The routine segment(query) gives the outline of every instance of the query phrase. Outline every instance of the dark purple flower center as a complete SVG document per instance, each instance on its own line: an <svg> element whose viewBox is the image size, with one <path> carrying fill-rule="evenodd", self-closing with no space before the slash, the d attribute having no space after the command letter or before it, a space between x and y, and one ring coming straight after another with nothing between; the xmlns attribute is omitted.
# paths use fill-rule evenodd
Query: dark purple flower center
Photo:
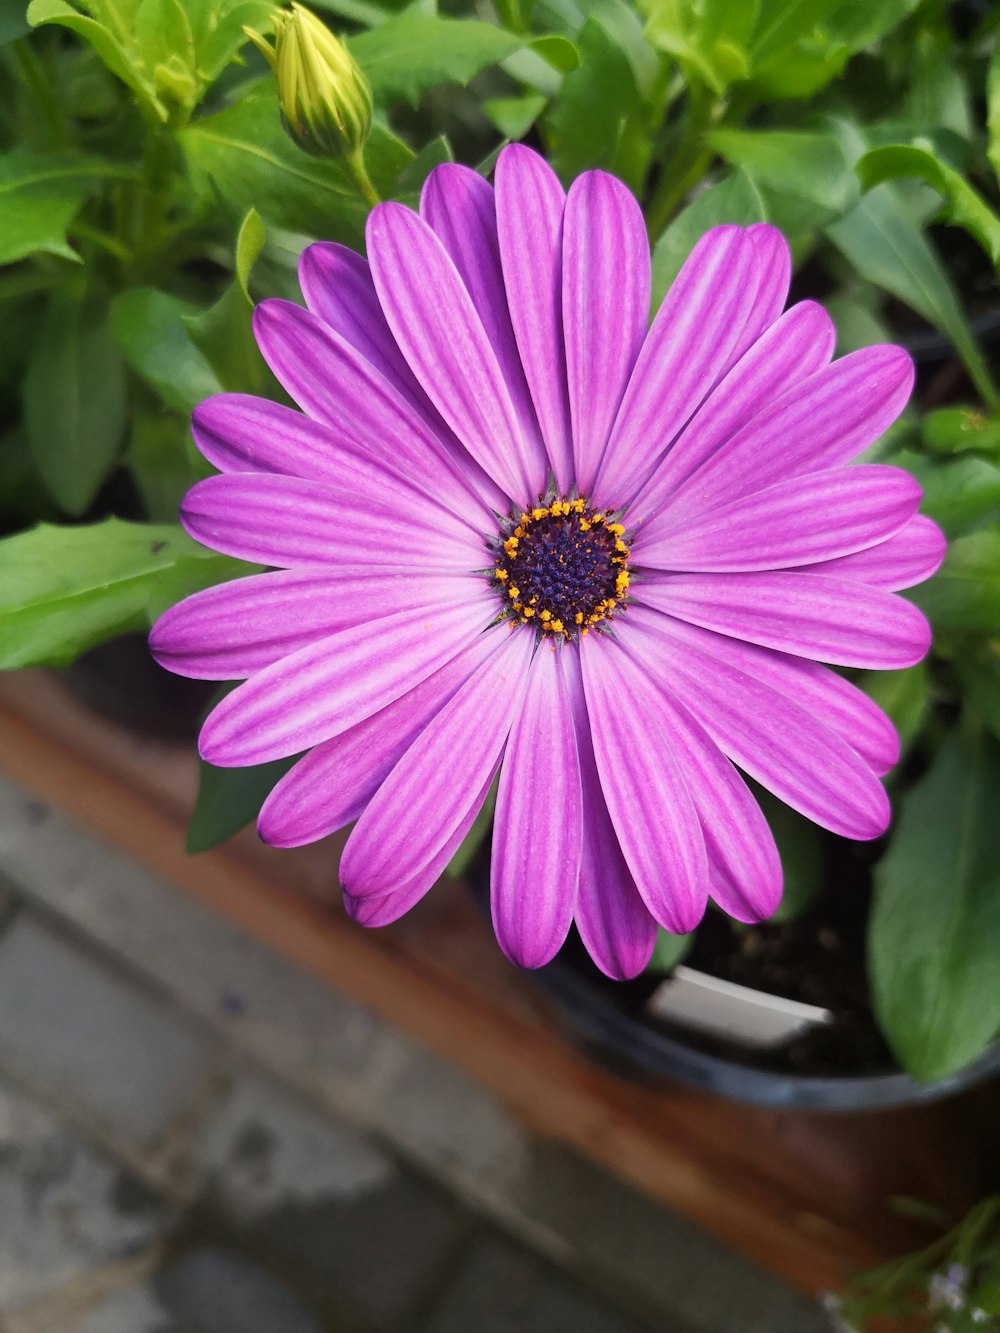
<svg viewBox="0 0 1000 1333"><path fill-rule="evenodd" d="M494 576L500 586L505 617L566 639L585 633L613 614L626 601L629 584L628 558L630 553L623 526L607 513L593 510L585 499L556 499L546 506L534 508L508 520L499 538Z"/></svg>

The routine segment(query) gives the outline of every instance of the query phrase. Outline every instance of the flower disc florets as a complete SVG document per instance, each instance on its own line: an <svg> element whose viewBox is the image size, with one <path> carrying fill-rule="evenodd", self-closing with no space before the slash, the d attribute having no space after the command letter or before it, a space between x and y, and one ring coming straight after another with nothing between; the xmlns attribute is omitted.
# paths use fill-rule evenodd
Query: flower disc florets
<svg viewBox="0 0 1000 1333"><path fill-rule="evenodd" d="M613 514L595 510L583 498L557 499L511 517L500 536L494 576L501 588L505 616L519 623L534 625L540 632L568 639L587 634L591 628L610 618L626 601L630 578L628 563L630 551L623 526Z"/></svg>

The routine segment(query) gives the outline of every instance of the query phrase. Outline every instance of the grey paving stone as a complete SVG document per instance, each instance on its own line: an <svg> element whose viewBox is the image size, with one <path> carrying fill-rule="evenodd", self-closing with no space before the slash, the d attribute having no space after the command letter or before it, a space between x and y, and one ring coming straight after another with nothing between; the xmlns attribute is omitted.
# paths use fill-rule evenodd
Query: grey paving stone
<svg viewBox="0 0 1000 1333"><path fill-rule="evenodd" d="M0 778L0 865L28 898L38 900L157 979L167 991L214 1024L242 1048L293 1077L304 1077L338 1105L360 1116L368 1116L374 1083L384 1061L394 1059L399 1037L370 1012L277 955L262 944L36 800Z"/></svg>
<svg viewBox="0 0 1000 1333"><path fill-rule="evenodd" d="M166 1265L153 1280L158 1300L176 1321L169 1326L185 1333L332 1333L331 1325L316 1314L273 1273L242 1256L216 1247L204 1246L179 1255ZM84 1333L114 1333L118 1331L98 1326ZM141 1333L138 1329L123 1329L120 1333Z"/></svg>
<svg viewBox="0 0 1000 1333"><path fill-rule="evenodd" d="M175 1321L148 1284L119 1289L95 1306L66 1329L64 1333L177 1333Z"/></svg>
<svg viewBox="0 0 1000 1333"><path fill-rule="evenodd" d="M165 1003L88 955L77 943L63 939L23 914L0 940L0 1061L21 1072L26 1079L97 1114L110 1131L142 1146L154 1143L195 1093L210 1069L215 1046Z"/></svg>
<svg viewBox="0 0 1000 1333"><path fill-rule="evenodd" d="M240 1081L207 1129L198 1155L208 1179L207 1201L226 1217L243 1245L270 1256L274 1264L338 1307L346 1321L382 1328L410 1327L400 1323L434 1285L469 1222L463 1208L346 1127L329 1121L283 1089L253 1076Z"/></svg>
<svg viewBox="0 0 1000 1333"><path fill-rule="evenodd" d="M318 1112L274 1082L250 1072L239 1078L204 1130L196 1149L197 1166L210 1180L213 1191L231 1213L249 1221L285 1204L308 1204L336 1198L348 1201L390 1185L398 1172L394 1161L362 1136Z"/></svg>
<svg viewBox="0 0 1000 1333"><path fill-rule="evenodd" d="M559 1271L499 1237L486 1236L477 1240L429 1319L424 1333L625 1333L652 1333L651 1327L639 1323L617 1311L593 1293L572 1283ZM673 1321L668 1333L690 1333Z"/></svg>
<svg viewBox="0 0 1000 1333"><path fill-rule="evenodd" d="M652 1199L567 1149L537 1140L530 1169L523 1178L518 1201L526 1215L565 1238L579 1267L609 1291L619 1291L624 1299L640 1299L653 1314L680 1319L704 1333L829 1333L828 1325L817 1305L784 1285L689 1221L656 1204Z"/></svg>
<svg viewBox="0 0 1000 1333"><path fill-rule="evenodd" d="M103 1152L87 1144L76 1131L63 1124L37 1102L0 1077L0 1315L14 1311L52 1289L94 1269L142 1251L163 1234L174 1219L171 1210L128 1175Z"/></svg>

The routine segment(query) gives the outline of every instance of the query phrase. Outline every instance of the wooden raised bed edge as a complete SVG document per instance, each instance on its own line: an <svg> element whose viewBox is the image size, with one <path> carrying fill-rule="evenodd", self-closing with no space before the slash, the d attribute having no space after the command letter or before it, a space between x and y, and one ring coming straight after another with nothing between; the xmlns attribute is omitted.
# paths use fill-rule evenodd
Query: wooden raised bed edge
<svg viewBox="0 0 1000 1333"><path fill-rule="evenodd" d="M489 1086L530 1126L587 1154L785 1279L810 1292L837 1288L852 1274L927 1238L887 1208L888 1197L904 1193L960 1209L975 1196L997 1123L995 1087L932 1106L855 1117L771 1110L727 1103L679 1086L634 1084L598 1068L560 1036L558 1020L527 979L506 964L465 894L444 884L404 924L378 932L355 928L332 900L334 845L277 853L246 835L202 857L187 857L182 838L197 779L193 749L142 742L89 713L44 672L23 672L0 679L0 767L12 780L97 833L131 856Z"/></svg>

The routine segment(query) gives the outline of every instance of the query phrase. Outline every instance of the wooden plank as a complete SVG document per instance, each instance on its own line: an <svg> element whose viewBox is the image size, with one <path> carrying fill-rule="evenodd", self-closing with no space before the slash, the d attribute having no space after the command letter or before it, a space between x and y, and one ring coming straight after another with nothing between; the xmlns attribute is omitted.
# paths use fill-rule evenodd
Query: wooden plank
<svg viewBox="0 0 1000 1333"><path fill-rule="evenodd" d="M536 1130L579 1148L793 1283L812 1291L838 1287L846 1276L923 1237L884 1207L889 1194L908 1193L960 1208L974 1188L984 1146L967 1132L973 1115L996 1126L996 1100L978 1111L976 1100L859 1117L781 1112L729 1104L679 1086L635 1084L598 1068L561 1037L558 1018L529 980L505 963L467 895L454 885L441 885L407 921L385 931L365 931L350 924L335 901L337 840L295 852L274 852L249 835L204 856L187 857L182 836L196 776L192 751L142 742L90 715L44 673L25 672L0 683L0 765L10 778L81 822L144 864L493 1088Z"/></svg>

